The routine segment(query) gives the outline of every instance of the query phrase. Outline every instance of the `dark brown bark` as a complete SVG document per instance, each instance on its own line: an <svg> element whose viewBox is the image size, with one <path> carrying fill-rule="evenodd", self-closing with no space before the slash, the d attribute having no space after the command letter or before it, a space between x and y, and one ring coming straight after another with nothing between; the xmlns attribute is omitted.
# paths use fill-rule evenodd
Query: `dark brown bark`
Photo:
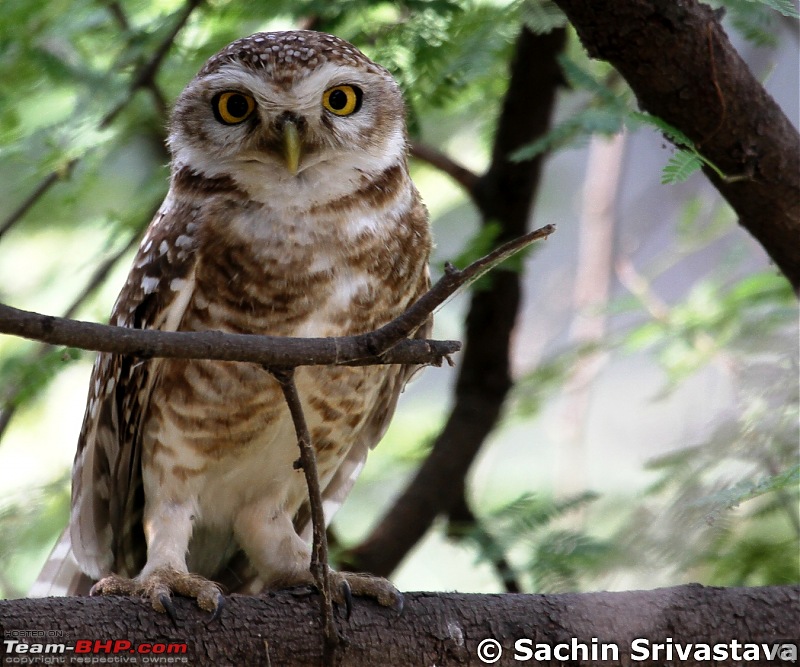
<svg viewBox="0 0 800 667"><path fill-rule="evenodd" d="M491 287L473 293L466 325L466 344L455 394L455 406L430 455L404 492L366 540L345 556L346 566L387 576L424 534L438 515L449 510L463 495L465 477L484 440L494 427L511 384L509 369L509 347L520 301L520 277L516 272L499 270L491 276ZM486 222L498 222L501 226L501 241L518 236L526 229L539 180L542 158L513 163L507 156L546 132L561 77L556 58L565 43L563 30L539 37L525 28L518 39L509 85L498 124L491 166L475 185L472 194Z"/></svg>
<svg viewBox="0 0 800 667"><path fill-rule="evenodd" d="M673 588L633 592L541 595L482 595L407 593L405 610L399 615L370 601L356 599L350 620L339 617L337 624L347 639L339 654L340 664L350 666L482 665L475 652L483 639L496 639L504 651L496 665L543 664L537 661L520 662L514 659L516 639L530 639L532 651L537 644L583 643L591 650L593 641L618 645L619 659L606 662L589 658L576 662L553 660L550 664L724 665L743 664L732 659L716 661L666 659L666 655L630 663L631 642L642 637L652 642L686 644L774 643L797 642L799 586L725 589L688 585ZM174 600L178 618L174 626L168 616L154 613L147 602L128 598L55 598L0 601L0 636L25 642L62 643L74 647L77 640L130 641L133 647L145 643L187 643L185 656L188 664L196 666L292 666L322 664L323 640L317 595L282 592L261 597L230 596L218 620L209 623L209 616L184 598ZM117 656L141 665L128 647ZM749 665L782 664L763 660L744 663ZM68 652L64 664L78 664Z"/></svg>
<svg viewBox="0 0 800 667"><path fill-rule="evenodd" d="M761 244L796 289L800 290L800 135L771 96L764 89L730 43L712 8L692 0L555 0L572 22L590 55L610 62L625 78L637 96L640 106L684 132L704 155L728 176L725 180L706 167L706 174L737 213L741 223Z"/></svg>
<svg viewBox="0 0 800 667"><path fill-rule="evenodd" d="M365 365L389 363L440 363L443 357L458 351L460 343L453 341L402 340L387 351L376 350L369 334L336 338L291 338L224 333L215 331L203 332L175 332L135 329L72 320L23 311L0 303L0 332L58 345L98 351L125 354L143 358L162 357L252 362L267 366L286 367L305 365Z"/></svg>

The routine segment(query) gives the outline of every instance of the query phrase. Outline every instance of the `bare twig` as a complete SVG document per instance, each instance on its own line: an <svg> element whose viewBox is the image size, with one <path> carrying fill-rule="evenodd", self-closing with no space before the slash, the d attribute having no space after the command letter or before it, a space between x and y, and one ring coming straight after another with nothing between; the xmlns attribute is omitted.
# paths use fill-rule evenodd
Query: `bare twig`
<svg viewBox="0 0 800 667"><path fill-rule="evenodd" d="M459 350L461 345L456 341L435 341L413 340L405 341L381 355L371 353L371 334L333 338L296 338L205 332L168 332L150 329L144 330L98 324L42 315L0 304L0 332L69 347L121 354L144 358L156 357L251 362L273 367L313 365L429 364L439 364L442 358Z"/></svg>
<svg viewBox="0 0 800 667"><path fill-rule="evenodd" d="M457 162L444 153L426 144L412 141L410 145L410 152L412 156L442 171L452 178L455 182L462 186L470 196L473 196L475 188L479 180L479 175L473 172Z"/></svg>
<svg viewBox="0 0 800 667"><path fill-rule="evenodd" d="M295 368L277 369L269 369L280 384L294 424L300 453L299 466L303 469L308 489L313 536L310 570L320 594L320 604L323 622L325 641L325 664L329 663L333 652L340 643L334 620L328 561L328 549L324 511L315 454L294 378Z"/></svg>
<svg viewBox="0 0 800 667"><path fill-rule="evenodd" d="M181 30L184 28L194 10L201 4L202 0L187 0L185 5L178 19L172 29L157 47L151 57L138 68L130 83L126 97L122 100L104 116L99 125L101 129L107 127L125 107L140 88L155 87L155 76L163 61ZM166 111L166 105L162 97L161 109Z"/></svg>
<svg viewBox="0 0 800 667"><path fill-rule="evenodd" d="M399 317L373 332L372 339L373 351L377 354L389 349L394 343L406 337L422 325L434 310L462 287L472 283L489 271L537 240L547 237L555 231L554 225L547 225L541 228L520 236L500 246L485 256L477 260L462 270L458 270L450 263L446 264L444 274L432 289L425 294Z"/></svg>
<svg viewBox="0 0 800 667"><path fill-rule="evenodd" d="M168 105L164 96L153 77L143 85L151 93L154 103L162 117L166 117L168 110ZM122 5L117 0L113 0L107 4L109 12L116 22L119 27L125 32L130 32L131 27Z"/></svg>
<svg viewBox="0 0 800 667"><path fill-rule="evenodd" d="M78 160L73 158L63 166L52 171L42 179L31 194L15 209L10 213L0 226L0 238L12 228L18 221L22 219L37 201L58 181L69 177Z"/></svg>
<svg viewBox="0 0 800 667"><path fill-rule="evenodd" d="M143 357L160 357L254 362L268 367L293 367L307 365L441 364L444 358L460 349L460 342L451 341L403 340L425 322L432 312L458 290L537 239L545 238L555 230L549 225L507 243L460 271L450 267L439 281L413 305L397 318L375 331L357 335L334 338L297 338L206 332L173 332L135 329L78 321L35 313L0 304L0 332L64 346Z"/></svg>

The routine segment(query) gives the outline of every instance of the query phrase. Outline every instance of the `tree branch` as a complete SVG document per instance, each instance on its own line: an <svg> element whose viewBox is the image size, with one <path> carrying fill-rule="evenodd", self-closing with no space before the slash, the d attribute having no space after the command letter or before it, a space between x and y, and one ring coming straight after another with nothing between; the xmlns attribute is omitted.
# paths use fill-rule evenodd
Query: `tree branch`
<svg viewBox="0 0 800 667"><path fill-rule="evenodd" d="M712 662L691 656L685 660L666 658L664 647L659 655L631 662L632 643L652 651L652 643L688 645L729 645L727 658L713 661L714 666L743 664L732 656L731 641L739 642L739 656L744 643L773 646L797 642L797 602L800 586L719 589L692 584L671 588L635 592L534 595L484 595L405 593L406 604L402 616L369 600L356 599L346 630L349 641L341 647L341 663L350 667L382 665L482 665L476 654L480 643L488 638L498 641L503 651L498 667L523 664L634 664L648 666L679 663L684 667L702 667ZM208 616L186 598L173 599L178 613L177 626L165 615L153 613L146 601L123 597L82 597L0 600L0 622L5 639L25 643L60 643L74 647L79 640L97 641L111 653L115 641L130 642L130 646L116 651L135 664L141 664L130 649L145 643L186 644L186 652L166 656L199 667L210 665L280 665L284 667L319 665L324 658L317 595L284 591L260 596L229 596L219 619L209 624ZM586 646L584 655L578 653L571 659L514 660L516 640L529 638L531 651L541 645L571 651L572 641ZM619 657L605 661L591 658L592 645L616 644ZM785 660L744 661L745 665L792 664ZM9 652L8 644L0 641L0 654ZM109 658L101 651L87 658Z"/></svg>
<svg viewBox="0 0 800 667"><path fill-rule="evenodd" d="M730 43L712 8L693 0L555 0L561 9L566 13L590 55L610 62L624 77L637 96L640 106L684 132L696 145L700 152L728 176L723 179L706 166L706 175L738 214L740 223L754 236L797 290L800 286L800 135L771 96L764 89Z"/></svg>
<svg viewBox="0 0 800 667"><path fill-rule="evenodd" d="M494 427L511 384L509 356L510 343L520 300L520 275L511 271L499 271L494 274L490 288L473 293L466 328L466 346L456 387L455 405L430 454L408 486L362 544L343 555L343 564L350 569L367 571L386 577L424 534L438 515L449 510L464 495L464 479L484 440ZM508 89L498 125L490 168L474 187L474 195L486 223L496 221L501 225L501 240L518 236L526 230L539 179L542 157L514 163L507 157L516 149L529 143L546 131L561 77L556 57L563 47L565 33L561 30L538 36L524 28L518 40Z"/></svg>
<svg viewBox="0 0 800 667"><path fill-rule="evenodd" d="M410 154L415 158L427 163L432 166L440 170L449 176L457 183L472 197L475 188L479 180L479 176L475 173L458 163L454 160L444 153L426 144L419 142L412 141L410 145Z"/></svg>
<svg viewBox="0 0 800 667"><path fill-rule="evenodd" d="M53 170L42 179L30 195L13 210L0 225L0 238L8 232L16 223L20 221L40 198L44 196L53 185L60 180L68 178L78 161L78 159L74 158L61 167Z"/></svg>
<svg viewBox="0 0 800 667"><path fill-rule="evenodd" d="M487 560L493 567L504 588L506 593L522 593L522 588L513 567L507 558L502 547L494 537L474 514L469 506L466 497L462 497L449 511L447 534L449 538L463 541L469 539L474 540L479 552L480 557Z"/></svg>
<svg viewBox="0 0 800 667"><path fill-rule="evenodd" d="M127 105L139 89L155 86L155 77L164 59L174 43L178 35L185 26L195 9L201 4L203 0L187 0L172 29L158 45L150 58L138 67L131 80L126 97L107 113L100 122L99 127L104 128L111 124L116 117ZM166 111L166 104L161 108Z"/></svg>
<svg viewBox="0 0 800 667"><path fill-rule="evenodd" d="M414 304L398 317L374 332L335 338L297 338L233 334L218 332L174 332L135 329L77 321L34 313L0 304L0 332L59 345L147 358L160 357L254 362L268 367L279 368L313 365L440 364L442 360L460 349L460 342L453 341L403 340L425 322L434 310L459 289L536 240L547 237L555 228L550 225L513 240L460 271L450 268L440 280Z"/></svg>

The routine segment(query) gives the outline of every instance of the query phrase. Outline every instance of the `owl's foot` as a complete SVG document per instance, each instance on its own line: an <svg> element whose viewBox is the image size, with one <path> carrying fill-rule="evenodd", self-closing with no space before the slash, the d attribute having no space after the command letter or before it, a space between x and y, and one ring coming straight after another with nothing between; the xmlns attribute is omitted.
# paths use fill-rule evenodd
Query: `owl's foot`
<svg viewBox="0 0 800 667"><path fill-rule="evenodd" d="M361 573L330 571L331 590L333 601L340 605L344 605L349 618L352 605L352 596L369 597L374 599L383 606L393 608L398 614L402 613L404 602L403 596L390 581L384 578Z"/></svg>
<svg viewBox="0 0 800 667"><path fill-rule="evenodd" d="M172 593L187 597L194 598L201 609L212 613L212 620L217 618L222 609L223 599L220 588L217 584L198 575L181 572L169 567L160 567L146 575L131 579L112 574L98 581L91 589L90 595L115 595L138 596L149 599L153 609L161 613L167 613L174 621L177 616L171 599Z"/></svg>

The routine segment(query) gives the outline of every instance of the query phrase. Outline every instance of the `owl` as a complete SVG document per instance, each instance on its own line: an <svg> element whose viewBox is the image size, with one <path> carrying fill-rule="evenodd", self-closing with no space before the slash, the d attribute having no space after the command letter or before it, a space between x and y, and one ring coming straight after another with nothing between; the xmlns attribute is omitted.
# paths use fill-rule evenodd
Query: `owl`
<svg viewBox="0 0 800 667"><path fill-rule="evenodd" d="M170 124L171 177L168 194L145 234L110 319L114 326L171 331L208 331L302 337L334 337L368 332L395 318L428 289L431 242L427 212L409 175L403 101L399 87L388 71L339 38L314 31L261 32L234 42L208 60L176 101ZM173 593L194 598L202 609L217 611L221 588L245 593L311 583L308 496L303 472L292 465L299 455L294 428L279 385L269 371L255 364L200 360L148 359L100 353L93 368L86 411L74 464L70 523L32 593L83 593L93 581L93 594L144 595L157 611L170 611ZM295 378L316 453L327 520L346 497L370 450L383 436L412 366L388 365L360 367L301 367ZM399 594L388 581L359 574L331 572L335 599L348 592L373 597L386 606L399 603ZM415 334L428 335L430 322Z"/></svg>

